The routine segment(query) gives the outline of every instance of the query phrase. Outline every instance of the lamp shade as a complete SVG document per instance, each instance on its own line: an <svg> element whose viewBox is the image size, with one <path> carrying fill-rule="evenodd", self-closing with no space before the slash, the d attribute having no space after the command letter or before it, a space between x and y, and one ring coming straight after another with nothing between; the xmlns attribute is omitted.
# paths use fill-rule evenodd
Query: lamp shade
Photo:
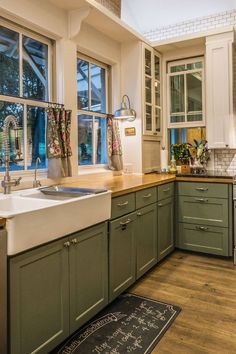
<svg viewBox="0 0 236 354"><path fill-rule="evenodd" d="M126 120L131 121L135 120L136 116L136 111L130 107L130 101L128 95L123 95L121 103L121 108L115 111L114 116L115 119L122 120ZM128 107L125 100L125 98L128 102Z"/></svg>

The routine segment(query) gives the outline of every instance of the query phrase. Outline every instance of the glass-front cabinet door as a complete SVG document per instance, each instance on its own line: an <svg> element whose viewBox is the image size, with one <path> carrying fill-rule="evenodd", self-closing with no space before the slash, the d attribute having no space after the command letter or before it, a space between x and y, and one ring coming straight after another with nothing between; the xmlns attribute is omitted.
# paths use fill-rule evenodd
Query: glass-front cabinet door
<svg viewBox="0 0 236 354"><path fill-rule="evenodd" d="M144 61L143 59L144 67L143 71L144 73L144 96L143 133L144 135L155 136L160 136L162 133L162 119L161 96L161 60L160 55L151 48L143 44Z"/></svg>

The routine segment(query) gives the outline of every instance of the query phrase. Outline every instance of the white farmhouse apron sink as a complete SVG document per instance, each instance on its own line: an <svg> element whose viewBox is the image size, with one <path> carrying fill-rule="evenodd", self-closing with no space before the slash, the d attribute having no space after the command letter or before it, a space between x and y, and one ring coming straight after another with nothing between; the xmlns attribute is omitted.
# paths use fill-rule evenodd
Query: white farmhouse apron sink
<svg viewBox="0 0 236 354"><path fill-rule="evenodd" d="M34 189L25 191L15 192L10 195L0 195L0 217L6 218L7 240L7 255L13 255L26 250L78 231L109 219L111 214L111 192L109 191L97 194L91 194L80 197L66 198L61 199L51 197L51 199L47 198L42 199L38 197L38 191Z"/></svg>

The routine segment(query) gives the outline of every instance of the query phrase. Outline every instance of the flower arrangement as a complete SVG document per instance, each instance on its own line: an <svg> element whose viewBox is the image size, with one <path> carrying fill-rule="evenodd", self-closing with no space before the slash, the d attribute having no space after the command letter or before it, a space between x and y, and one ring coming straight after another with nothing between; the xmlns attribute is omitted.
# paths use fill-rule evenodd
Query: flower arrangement
<svg viewBox="0 0 236 354"><path fill-rule="evenodd" d="M189 164L191 160L192 165L196 159L201 165L206 166L210 158L210 152L207 145L207 141L205 140L198 141L194 139L194 143L193 145L189 143L176 144L172 144L171 147L171 154L174 155L175 160L180 162L182 164Z"/></svg>

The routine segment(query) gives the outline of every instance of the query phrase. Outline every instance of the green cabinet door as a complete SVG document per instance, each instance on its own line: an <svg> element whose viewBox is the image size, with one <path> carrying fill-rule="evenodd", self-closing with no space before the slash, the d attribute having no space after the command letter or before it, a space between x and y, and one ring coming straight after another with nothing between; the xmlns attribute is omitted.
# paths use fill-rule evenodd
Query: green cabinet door
<svg viewBox="0 0 236 354"><path fill-rule="evenodd" d="M158 242L157 246L158 254L158 262L171 252L174 248L174 198L172 197L163 200L157 203L158 223Z"/></svg>
<svg viewBox="0 0 236 354"><path fill-rule="evenodd" d="M71 243L69 255L70 273L70 332L73 332L92 317L108 303L108 259L107 255L108 251L107 240L107 223L103 223L75 234L70 237L70 243Z"/></svg>
<svg viewBox="0 0 236 354"><path fill-rule="evenodd" d="M63 245L69 239L63 239L41 247L18 256L12 257L9 261L9 287L10 335L10 341L9 345L11 354L47 353L65 339L69 334L69 310L68 287L68 248Z"/></svg>
<svg viewBox="0 0 236 354"><path fill-rule="evenodd" d="M135 272L136 250L135 248L136 212L134 212L123 217L110 222L109 225L109 301L112 301L114 299L131 285L135 280Z"/></svg>
<svg viewBox="0 0 236 354"><path fill-rule="evenodd" d="M141 209L137 211L136 234L136 249L137 255L136 253L137 258L136 265L136 277L138 278L140 277L153 266L157 263L157 211L156 204L152 204L148 206Z"/></svg>

